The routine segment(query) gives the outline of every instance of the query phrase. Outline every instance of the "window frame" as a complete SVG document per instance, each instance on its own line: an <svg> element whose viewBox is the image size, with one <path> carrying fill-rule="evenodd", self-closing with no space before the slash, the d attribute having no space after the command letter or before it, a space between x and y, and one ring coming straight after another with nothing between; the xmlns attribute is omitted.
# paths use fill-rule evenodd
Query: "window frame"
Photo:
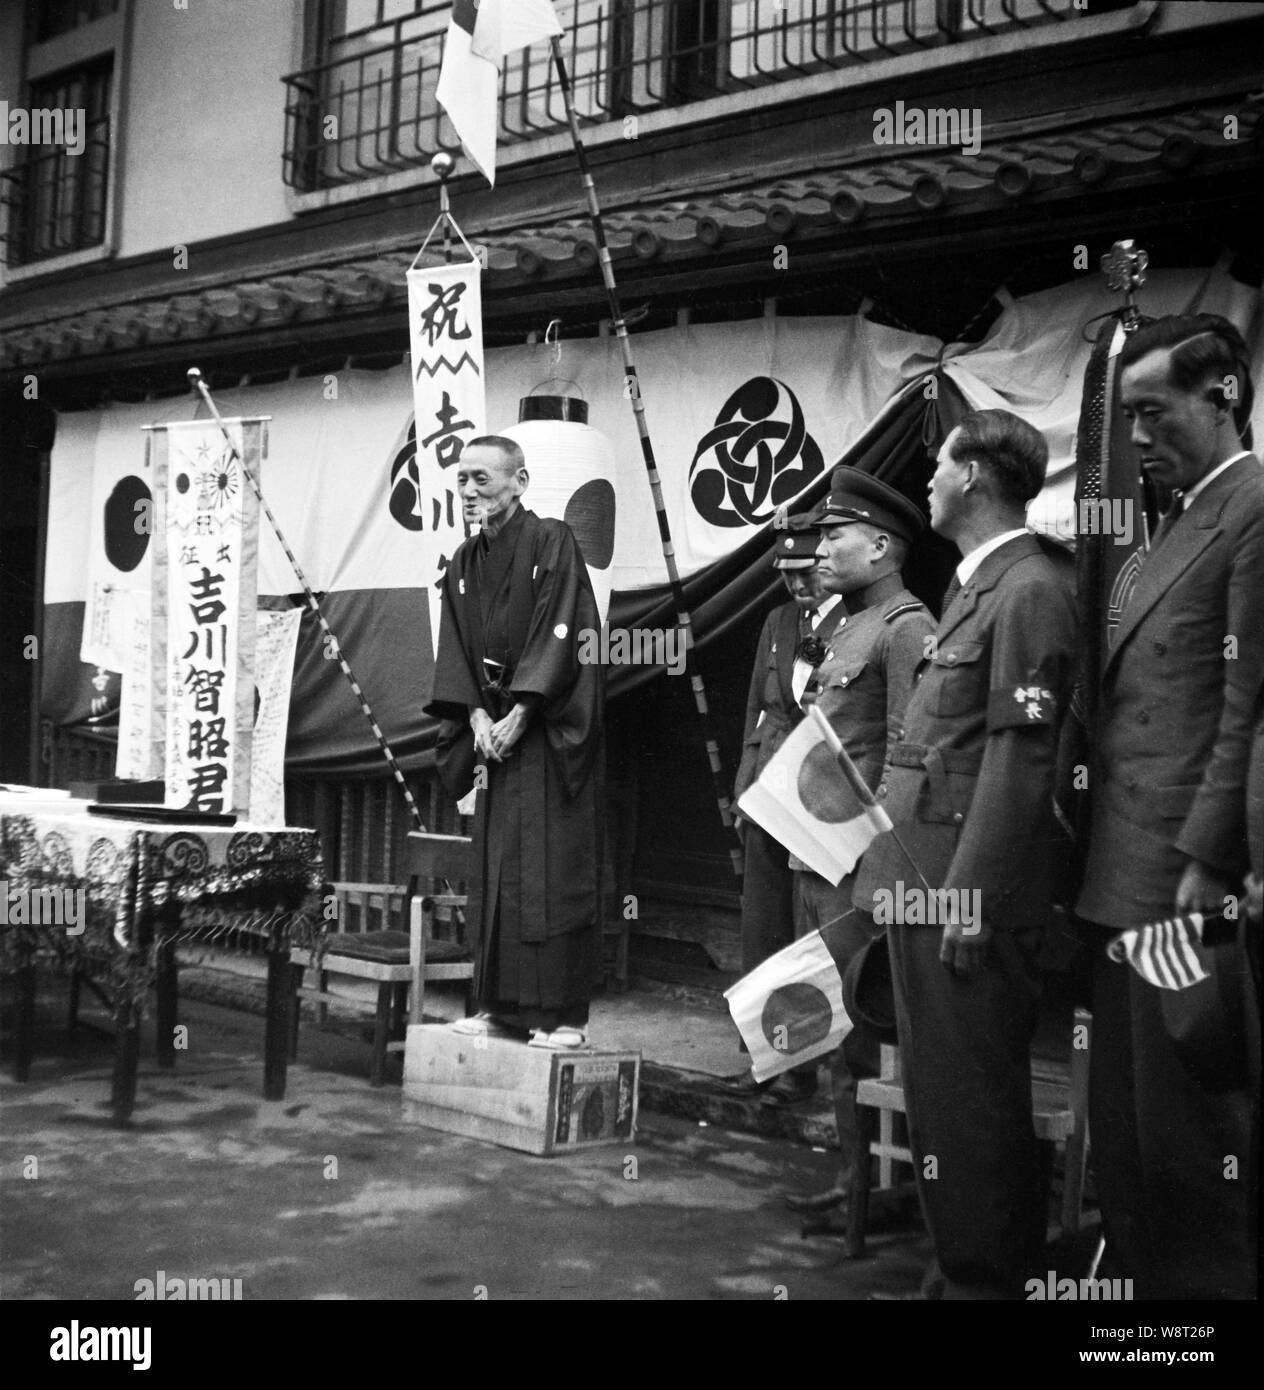
<svg viewBox="0 0 1264 1390"><path fill-rule="evenodd" d="M91 246L43 257L18 265L0 263L0 287L56 274L113 257L117 253L120 197L120 172L124 155L123 94L127 84L130 25L134 8L133 0L119 0L117 11L39 43L32 41L35 19L31 8L25 10L22 33L21 101L29 108L31 88L55 77L109 58L111 62L111 82L109 104L109 142L102 240ZM30 147L6 146L10 154L3 167L6 173L21 166Z"/></svg>

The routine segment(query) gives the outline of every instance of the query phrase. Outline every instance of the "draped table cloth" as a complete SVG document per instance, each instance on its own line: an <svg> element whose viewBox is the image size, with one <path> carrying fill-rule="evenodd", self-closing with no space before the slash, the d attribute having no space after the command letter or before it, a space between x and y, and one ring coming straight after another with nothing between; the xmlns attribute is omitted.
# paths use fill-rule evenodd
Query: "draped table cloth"
<svg viewBox="0 0 1264 1390"><path fill-rule="evenodd" d="M0 793L0 876L7 890L0 912L0 963L19 977L17 1071L22 1080L29 1065L35 962L45 961L102 983L114 1006L116 1023L114 1119L125 1124L134 1103L139 1020L150 986L157 986L158 1064L174 1066L177 991L175 945L184 941L263 944L269 956L264 1096L273 1100L284 1096L292 992L288 966L291 945L321 953L326 927L321 905L325 884L319 838L316 831L251 825L162 824L88 814L85 803L54 803L29 794Z"/></svg>

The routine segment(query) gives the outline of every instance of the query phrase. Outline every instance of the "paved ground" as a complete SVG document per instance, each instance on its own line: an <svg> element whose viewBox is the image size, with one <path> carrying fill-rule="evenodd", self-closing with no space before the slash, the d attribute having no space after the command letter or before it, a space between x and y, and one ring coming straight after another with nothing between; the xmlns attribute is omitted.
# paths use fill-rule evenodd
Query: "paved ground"
<svg viewBox="0 0 1264 1390"><path fill-rule="evenodd" d="M108 1128L109 1041L82 1031L71 1052L56 1029L56 1000L51 998L32 1079L25 1087L1 1079L0 1198L4 1211L0 1298L133 1299L138 1279L240 1278L244 1299L474 1298L484 1288L488 1298L863 1298L873 1288L895 1289L915 1284L929 1249L917 1229L873 1238L873 1258L848 1264L838 1237L801 1238L798 1221L781 1204L784 1188L825 1186L834 1172L833 1156L798 1145L643 1111L637 1144L544 1160L405 1124L397 1086L373 1090L363 1081L367 1053L359 1040L307 1030L284 1103L261 1100L261 1019L192 1000L181 1004L191 1043L174 1073L157 1071L147 1037L135 1121L130 1132Z"/></svg>

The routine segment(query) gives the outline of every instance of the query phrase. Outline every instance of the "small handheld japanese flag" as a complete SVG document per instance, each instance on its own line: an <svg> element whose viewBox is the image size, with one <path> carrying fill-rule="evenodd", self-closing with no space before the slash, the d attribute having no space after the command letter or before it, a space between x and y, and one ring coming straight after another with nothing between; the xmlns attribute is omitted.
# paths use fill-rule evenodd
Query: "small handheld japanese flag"
<svg viewBox="0 0 1264 1390"><path fill-rule="evenodd" d="M445 41L444 52L436 94L460 138L468 157L494 186L500 68L505 56L541 39L563 34L551 0L480 0L455 0Z"/></svg>
<svg viewBox="0 0 1264 1390"><path fill-rule="evenodd" d="M818 706L812 705L809 718L799 724L737 804L740 812L761 826L791 852L836 886L852 869L876 836L892 828L891 821L866 785Z"/></svg>
<svg viewBox="0 0 1264 1390"><path fill-rule="evenodd" d="M813 931L773 955L725 991L731 1015L747 1046L754 1078L762 1082L800 1064L833 1051L854 1026L844 1007L842 974L820 931Z"/></svg>

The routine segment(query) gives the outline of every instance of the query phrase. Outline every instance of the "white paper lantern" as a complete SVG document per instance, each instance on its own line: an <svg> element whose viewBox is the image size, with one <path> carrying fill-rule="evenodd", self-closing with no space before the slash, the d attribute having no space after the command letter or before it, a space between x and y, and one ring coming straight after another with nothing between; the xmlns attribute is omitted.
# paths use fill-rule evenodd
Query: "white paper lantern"
<svg viewBox="0 0 1264 1390"><path fill-rule="evenodd" d="M587 565L602 623L606 620L611 592L616 510L614 447L608 438L587 424L588 402L569 396L531 395L521 399L519 423L500 432L522 448L531 482L522 502L538 515L564 520L573 530Z"/></svg>

